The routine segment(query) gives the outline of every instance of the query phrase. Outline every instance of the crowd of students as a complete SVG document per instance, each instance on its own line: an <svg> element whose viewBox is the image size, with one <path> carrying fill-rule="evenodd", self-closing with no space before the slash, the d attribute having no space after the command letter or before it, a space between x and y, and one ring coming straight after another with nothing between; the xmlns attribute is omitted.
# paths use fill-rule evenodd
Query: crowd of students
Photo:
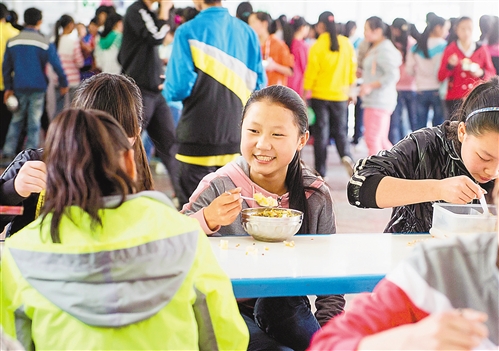
<svg viewBox="0 0 499 351"><path fill-rule="evenodd" d="M385 231L400 233L429 232L433 201L466 204L486 195L491 203L499 192L493 181L499 176L499 84L488 47L495 46L493 34L484 36L480 45L471 42L471 19L464 17L455 22L456 41L443 42L445 20L432 14L422 35L415 32L405 20L396 19L391 27L374 15L365 22L363 44L351 35L354 24L338 26L331 11L322 13L313 29L317 36L310 46L304 41L312 27L301 17L273 21L267 13L252 11L251 4L243 3L237 13L240 19L232 18L218 0L195 0L196 9L174 13L171 1L162 1L156 14L151 8L152 1L139 0L131 6L123 19L110 10L99 9L91 26L105 26L99 36L75 42L68 35L77 26L69 15L60 18L54 47L39 34L41 11L27 9L27 35L39 41L35 52L41 64L53 63L63 93L70 91L70 107L59 112L49 125L43 149L29 148L19 153L0 177L0 205L23 205L24 215L1 219L8 237L2 253L0 290L2 342L14 337L25 349L217 349L232 350L427 349L495 349L499 343L499 247L497 234L483 234L422 244L375 288L375 294L361 295L346 313L343 295L317 296L314 314L307 296L246 299L235 299L230 282L216 262L206 236L241 234L240 211L258 204L241 199L258 193L275 198L281 206L304 212L300 234L335 234L336 224L332 197L324 178L329 140L333 136L342 161L352 175L346 191L351 205L368 208L393 207L393 215ZM146 126L153 140L166 125L150 121L171 116L165 101L183 100L183 111L177 126L179 166L169 162L169 172L177 168L190 176L175 183L175 191L185 195L180 213L165 195L155 191L141 132ZM359 97L362 101L366 142L371 154L353 165L346 125L348 104ZM118 44L144 53L139 57L118 49L120 69L137 79L114 72L98 73L86 61L93 45L107 51ZM314 132L315 170L304 164L300 155L310 136L308 104L317 115ZM416 100L416 112L410 116L412 132L401 141L388 139L390 130L401 137L400 109ZM450 118L439 120L437 100L442 80L447 80L446 104ZM4 69L5 95L16 91L14 70ZM175 39L163 62L157 50L169 31ZM9 50L24 43L7 45L4 68L23 55ZM433 106L435 126L426 129L428 106ZM160 149L167 161L171 162L172 150ZM157 73L164 71L167 62L165 85ZM82 74L74 86L75 71ZM490 28L499 25L492 17Z"/></svg>

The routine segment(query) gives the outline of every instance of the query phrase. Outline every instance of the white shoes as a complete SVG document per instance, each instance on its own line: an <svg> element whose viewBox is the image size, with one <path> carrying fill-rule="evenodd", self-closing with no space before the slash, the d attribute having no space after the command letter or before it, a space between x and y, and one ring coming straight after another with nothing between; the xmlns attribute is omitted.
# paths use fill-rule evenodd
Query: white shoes
<svg viewBox="0 0 499 351"><path fill-rule="evenodd" d="M352 157L347 156L343 156L341 159L341 162L347 171L350 177L352 177L354 173L353 169L355 165L355 164L351 158Z"/></svg>

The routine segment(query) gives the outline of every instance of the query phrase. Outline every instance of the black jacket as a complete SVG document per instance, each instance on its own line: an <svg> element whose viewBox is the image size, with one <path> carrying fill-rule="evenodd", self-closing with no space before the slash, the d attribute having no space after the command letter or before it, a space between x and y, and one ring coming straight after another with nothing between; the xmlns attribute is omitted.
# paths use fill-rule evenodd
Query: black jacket
<svg viewBox="0 0 499 351"><path fill-rule="evenodd" d="M354 174L348 184L347 193L350 204L362 208L379 208L375 201L377 187L383 177L390 176L398 178L418 180L423 179L443 179L463 175L473 178L467 170L460 156L460 143L457 138L457 128L458 122L445 121L442 125L431 128L425 128L412 133L388 151L384 151L381 155L368 157L357 162L354 170ZM433 210L432 201L393 208L392 216L384 232L405 233L428 233L432 223ZM480 185L490 193L494 185L494 181Z"/></svg>
<svg viewBox="0 0 499 351"><path fill-rule="evenodd" d="M7 231L7 237L17 232L35 219L35 215L39 194L31 194L29 197L25 198L19 195L14 188L14 180L22 166L28 161L40 160L42 159L43 149L27 149L18 154L12 163L7 168L0 177L0 205L11 206L16 206L20 205L24 207L23 215L17 216L0 216L0 232L2 232L5 226L10 222L11 224Z"/></svg>
<svg viewBox="0 0 499 351"><path fill-rule="evenodd" d="M128 7L124 19L124 23L122 43L118 57L118 60L122 67L124 73L132 77L140 88L153 92L159 92L158 86L164 82L160 76L165 74L158 51L158 46L161 44L169 29L166 21L158 19L156 15L147 8L143 1L139 0Z"/></svg>

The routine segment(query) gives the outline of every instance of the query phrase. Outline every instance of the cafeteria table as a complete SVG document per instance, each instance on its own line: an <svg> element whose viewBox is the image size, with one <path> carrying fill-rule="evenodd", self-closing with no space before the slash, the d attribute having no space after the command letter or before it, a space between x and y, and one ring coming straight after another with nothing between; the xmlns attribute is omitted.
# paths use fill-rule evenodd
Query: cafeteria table
<svg viewBox="0 0 499 351"><path fill-rule="evenodd" d="M289 242L268 243L255 240L249 236L210 237L209 240L217 260L232 282L235 296L239 298L339 294L369 292L396 264L409 255L413 247L423 241L434 240L429 234L393 234L367 233L363 234L295 235Z"/></svg>

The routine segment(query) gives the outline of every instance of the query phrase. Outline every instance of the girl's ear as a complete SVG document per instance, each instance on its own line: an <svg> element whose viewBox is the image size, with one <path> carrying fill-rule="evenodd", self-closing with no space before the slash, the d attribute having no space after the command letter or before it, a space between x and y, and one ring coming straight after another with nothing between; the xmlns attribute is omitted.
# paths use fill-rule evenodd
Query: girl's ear
<svg viewBox="0 0 499 351"><path fill-rule="evenodd" d="M462 143L464 139L464 137L466 133L466 127L464 122L460 122L458 126L457 132L458 136L458 140Z"/></svg>
<svg viewBox="0 0 499 351"><path fill-rule="evenodd" d="M123 159L124 163L125 171L134 181L137 180L137 173L135 161L134 156L134 151L133 149L129 149L123 153Z"/></svg>
<svg viewBox="0 0 499 351"><path fill-rule="evenodd" d="M300 136L299 141L298 148L297 146L297 151L301 151L306 144L309 138L310 134L308 130L304 133L304 134Z"/></svg>

